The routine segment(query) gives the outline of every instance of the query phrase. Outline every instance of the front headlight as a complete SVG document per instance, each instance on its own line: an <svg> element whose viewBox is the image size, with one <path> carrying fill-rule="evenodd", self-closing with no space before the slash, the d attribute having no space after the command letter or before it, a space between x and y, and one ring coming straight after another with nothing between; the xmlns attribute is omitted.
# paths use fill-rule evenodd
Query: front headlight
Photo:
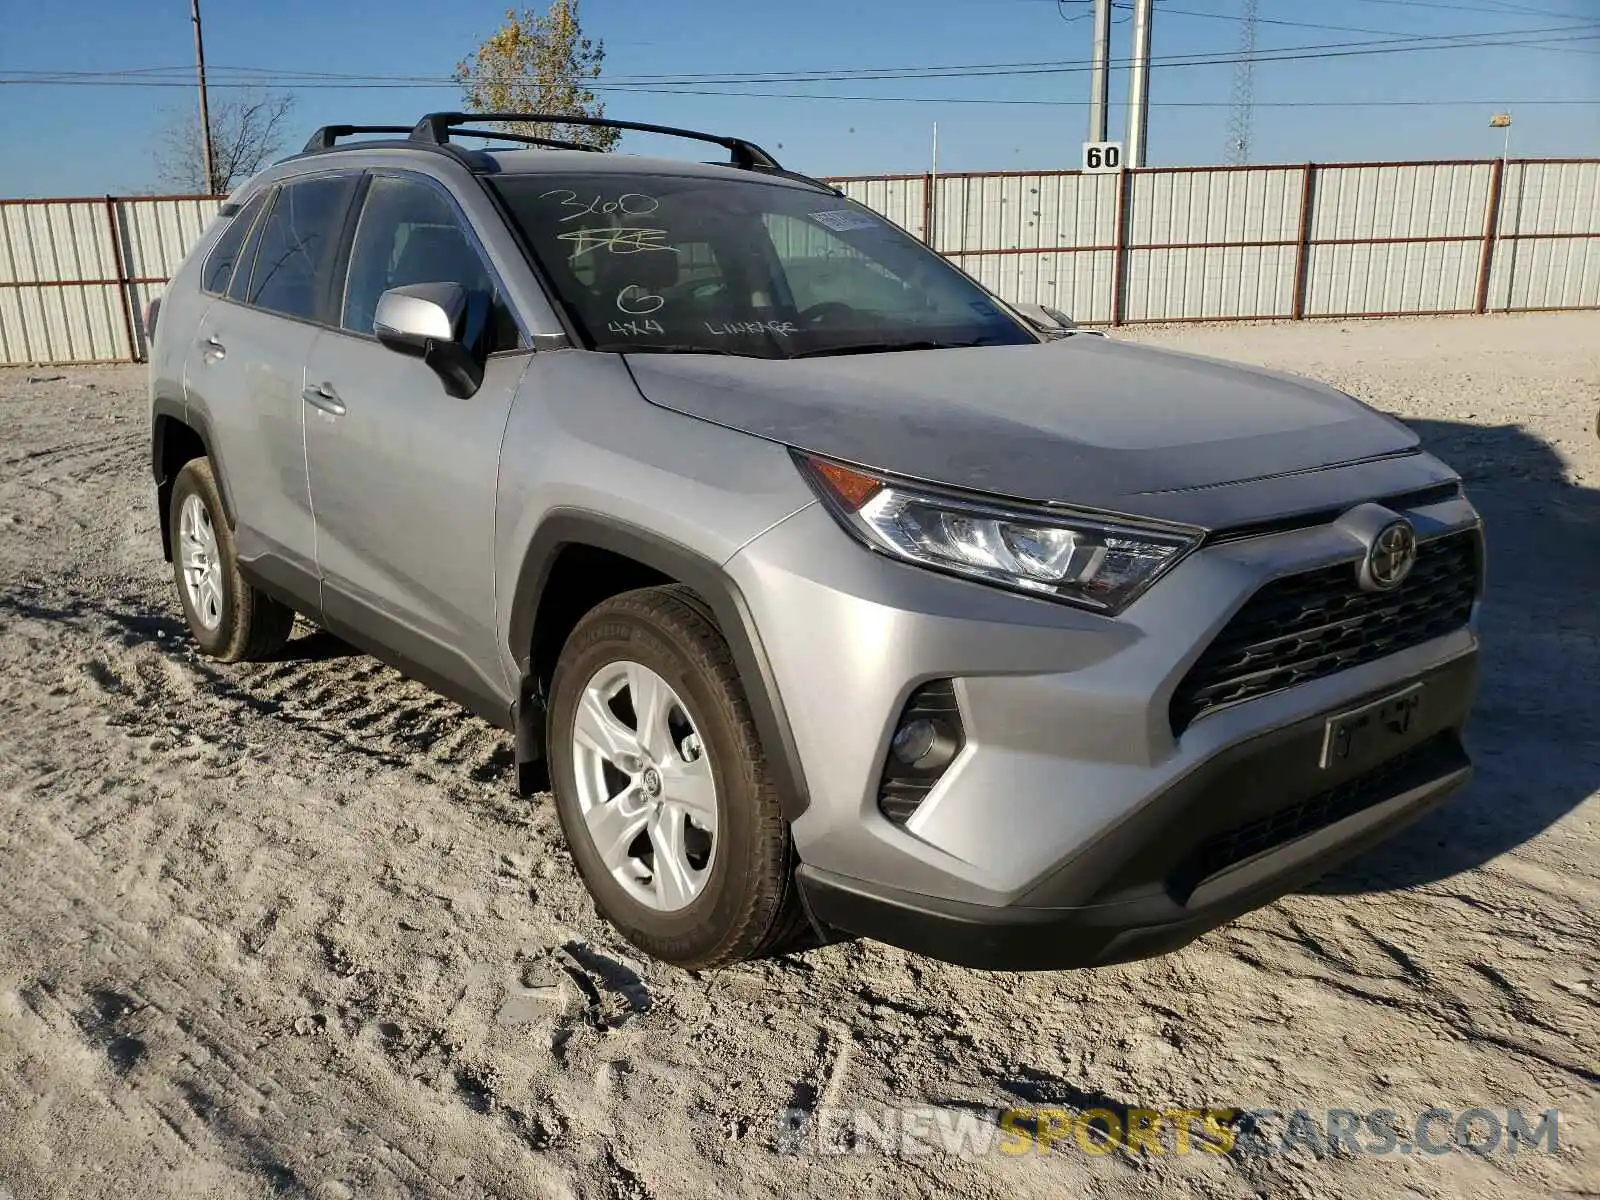
<svg viewBox="0 0 1600 1200"><path fill-rule="evenodd" d="M955 495L797 452L802 471L842 525L870 547L914 563L1106 613L1120 612L1199 542L1199 531L1125 524L1033 506Z"/></svg>

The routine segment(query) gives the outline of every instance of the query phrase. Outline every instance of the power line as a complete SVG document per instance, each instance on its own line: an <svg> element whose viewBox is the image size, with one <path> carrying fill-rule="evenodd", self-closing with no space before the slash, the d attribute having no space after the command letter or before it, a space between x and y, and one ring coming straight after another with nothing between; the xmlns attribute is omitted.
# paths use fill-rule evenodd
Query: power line
<svg viewBox="0 0 1600 1200"><path fill-rule="evenodd" d="M1065 74L1091 70L1091 60L1070 59L779 72L617 76L606 78L608 88L687 83L757 85L791 83L902 81L935 78ZM1551 38L1536 35L1572 33L1577 30L1600 29L1600 22L1481 34L1406 35L1374 40L1333 42L1285 47L1258 52L1256 61L1286 61L1442 50L1514 47L1554 48L1568 43L1600 40L1600 33ZM270 84L343 87L368 85L403 86L435 84L459 86L453 76L300 71L266 67L212 67L211 75L248 76L247 80L230 79L231 86L260 86ZM127 82L160 86L168 81L147 78L151 73L189 68L125 68L94 72L70 71L0 71L0 75L17 76L0 82L108 81L140 76ZM1152 57L1152 65L1166 68L1236 64L1241 57L1237 52L1198 52ZM1110 64L1125 68L1132 60L1122 59ZM1515 35L1520 40L1497 40Z"/></svg>
<svg viewBox="0 0 1600 1200"><path fill-rule="evenodd" d="M675 95L827 101L1056 108L1086 108L1087 101L1035 100L1008 98L824 94L820 93L725 90L711 88L638 86L620 87L594 85L591 90L623 94ZM1583 98L1566 97L1509 99L1497 96L1488 98L1325 101L1257 101L1254 107L1278 109L1331 109L1441 107L1477 107L1600 106L1600 96ZM144 86L187 87L193 85L176 81L154 85L120 82L55 80L21 81L0 79L0 85L22 82L68 86ZM1231 107L1231 101L1151 101L1152 107L1211 109ZM354 85L359 87L404 90L438 90L458 87L453 83L440 82L415 84L403 83ZM246 87L255 85L211 82L210 87Z"/></svg>
<svg viewBox="0 0 1600 1200"><path fill-rule="evenodd" d="M1464 4L1435 2L1431 0L1356 0L1356 2L1394 7L1435 9L1439 10L1487 13L1504 16L1509 15L1534 15L1558 19L1578 19L1575 15L1519 5L1512 5L1498 8Z"/></svg>
<svg viewBox="0 0 1600 1200"><path fill-rule="evenodd" d="M1380 35L1391 35L1399 37L1414 36L1397 30L1262 17L1257 16L1254 23L1261 25ZM1157 11L1175 16L1235 22L1246 20L1241 15L1176 8L1161 3ZM1493 31L1485 31L1479 34L1443 35L1437 36L1475 36L1488 37L1499 36ZM1545 47L1550 50L1566 53L1574 52L1558 47ZM1500 15L1509 17L1521 14L1503 10ZM1128 4L1118 2L1116 6L1120 8L1130 8ZM1545 14L1556 17L1566 16L1566 14ZM1530 15L1538 10L1526 10ZM1577 17L1568 17L1572 20L1581 20Z"/></svg>

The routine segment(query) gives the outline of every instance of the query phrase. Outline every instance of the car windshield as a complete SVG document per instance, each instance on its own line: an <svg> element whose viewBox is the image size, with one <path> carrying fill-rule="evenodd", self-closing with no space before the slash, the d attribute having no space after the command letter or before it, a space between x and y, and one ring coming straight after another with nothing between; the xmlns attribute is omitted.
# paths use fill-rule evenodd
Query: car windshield
<svg viewBox="0 0 1600 1200"><path fill-rule="evenodd" d="M764 181L599 172L500 176L493 181L571 317L595 349L604 351L727 354L772 358L1030 343L1038 340L996 304L993 298L921 243L869 210L830 193Z"/></svg>

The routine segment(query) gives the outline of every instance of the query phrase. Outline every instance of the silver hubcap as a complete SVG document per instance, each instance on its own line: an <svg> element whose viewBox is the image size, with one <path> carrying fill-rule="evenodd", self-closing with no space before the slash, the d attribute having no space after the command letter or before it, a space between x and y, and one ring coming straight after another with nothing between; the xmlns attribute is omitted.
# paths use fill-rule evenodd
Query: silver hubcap
<svg viewBox="0 0 1600 1200"><path fill-rule="evenodd" d="M578 798L587 832L599 857L618 883L637 901L660 912L686 907L705 889L714 859L718 821L715 787L708 757L687 706L661 676L641 664L624 661L610 664L594 674L583 690L572 732Z"/></svg>
<svg viewBox="0 0 1600 1200"><path fill-rule="evenodd" d="M222 571L217 539L209 513L198 495L189 495L181 506L179 527L180 559L185 587L192 611L206 630L215 630L222 620Z"/></svg>

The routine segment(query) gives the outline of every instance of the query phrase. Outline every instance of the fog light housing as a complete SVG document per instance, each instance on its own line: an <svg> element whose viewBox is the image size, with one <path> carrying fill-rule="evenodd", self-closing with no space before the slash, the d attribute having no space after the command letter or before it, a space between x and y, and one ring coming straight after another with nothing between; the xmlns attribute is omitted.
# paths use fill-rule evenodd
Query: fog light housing
<svg viewBox="0 0 1600 1200"><path fill-rule="evenodd" d="M892 733L879 791L879 808L890 821L904 826L964 747L964 733L952 681L938 680L918 687L908 700Z"/></svg>

